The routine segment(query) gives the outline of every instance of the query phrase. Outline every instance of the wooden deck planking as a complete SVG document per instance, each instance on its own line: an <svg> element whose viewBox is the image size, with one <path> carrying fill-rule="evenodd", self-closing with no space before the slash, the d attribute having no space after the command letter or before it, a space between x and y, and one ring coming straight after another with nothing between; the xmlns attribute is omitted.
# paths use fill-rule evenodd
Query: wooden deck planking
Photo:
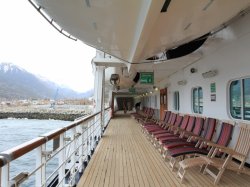
<svg viewBox="0 0 250 187"><path fill-rule="evenodd" d="M110 124L106 131L97 148L78 185L78 187L84 187L82 186L92 187L104 186L111 187L126 187L131 186L140 187L149 186L153 187L170 186L214 186L213 182L209 176L200 174L199 171L199 167L194 168L189 170L182 185L176 176L176 172L172 172L167 163L163 159L159 153L147 139L141 131L139 125L134 120L129 117L118 117L111 120ZM249 186L250 182L250 177L243 174L239 175L231 171L226 171L220 182L220 186Z"/></svg>

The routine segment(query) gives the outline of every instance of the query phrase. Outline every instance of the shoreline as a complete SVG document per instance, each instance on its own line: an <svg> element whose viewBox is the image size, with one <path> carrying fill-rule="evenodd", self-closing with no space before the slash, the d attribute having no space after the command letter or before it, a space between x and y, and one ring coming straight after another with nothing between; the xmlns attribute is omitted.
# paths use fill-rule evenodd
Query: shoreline
<svg viewBox="0 0 250 187"><path fill-rule="evenodd" d="M76 119L80 117L82 117L86 115L85 113L54 113L36 112L0 112L0 119L6 119L10 118L21 119L34 119L47 120L51 119L56 120L70 121L74 121Z"/></svg>
<svg viewBox="0 0 250 187"><path fill-rule="evenodd" d="M73 121L76 119L84 116L91 113L92 109L92 108L86 105L62 105L58 106L57 105L55 109L50 108L49 105L33 105L29 106L18 106L4 107L0 107L0 119L6 119L10 118L21 119L35 119L48 120L50 119L68 121Z"/></svg>

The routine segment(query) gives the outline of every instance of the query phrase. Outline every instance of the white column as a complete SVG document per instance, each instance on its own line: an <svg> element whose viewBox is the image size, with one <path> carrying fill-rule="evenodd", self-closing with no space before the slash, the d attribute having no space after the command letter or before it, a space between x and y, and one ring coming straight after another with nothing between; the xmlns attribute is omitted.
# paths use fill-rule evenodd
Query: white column
<svg viewBox="0 0 250 187"><path fill-rule="evenodd" d="M101 111L102 101L103 96L102 96L104 91L103 91L105 80L105 67L103 66L96 66L95 71L94 93L95 107L94 112L96 112Z"/></svg>
<svg viewBox="0 0 250 187"><path fill-rule="evenodd" d="M95 73L95 78L94 93L95 107L94 112L98 112L101 111L101 128L103 128L104 112L104 98L105 80L105 67L103 66L96 66Z"/></svg>

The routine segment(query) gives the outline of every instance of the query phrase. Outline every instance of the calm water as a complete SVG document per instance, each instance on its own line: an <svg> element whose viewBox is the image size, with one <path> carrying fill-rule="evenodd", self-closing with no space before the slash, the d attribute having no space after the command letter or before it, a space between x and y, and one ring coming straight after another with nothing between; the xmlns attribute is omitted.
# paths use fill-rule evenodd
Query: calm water
<svg viewBox="0 0 250 187"><path fill-rule="evenodd" d="M51 120L37 120L17 119L5 119L0 121L0 152L8 149L30 140L38 136L48 132L55 129L68 125L70 122L65 121ZM35 151L31 151L30 153L12 162L10 167L11 173L11 177L12 177L21 172L30 171L35 168ZM34 178L30 178L26 183L21 186L34 186L33 179ZM56 166L53 160L48 166L48 168L52 168Z"/></svg>

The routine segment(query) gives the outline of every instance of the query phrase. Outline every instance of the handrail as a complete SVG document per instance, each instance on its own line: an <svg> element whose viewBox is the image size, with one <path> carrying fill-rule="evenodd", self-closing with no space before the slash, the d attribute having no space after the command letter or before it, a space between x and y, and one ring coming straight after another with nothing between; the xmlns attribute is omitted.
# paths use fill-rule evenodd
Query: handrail
<svg viewBox="0 0 250 187"><path fill-rule="evenodd" d="M45 143L53 139L59 137L57 136L75 127L84 122L85 122L101 113L101 111L100 111L85 117L77 121L73 122L67 126L54 130L42 135L43 136L38 137L24 143L12 148L7 150L0 153L0 168L6 165L7 163L12 161L18 158L31 151ZM111 109L110 108L110 107L105 108L105 110Z"/></svg>

